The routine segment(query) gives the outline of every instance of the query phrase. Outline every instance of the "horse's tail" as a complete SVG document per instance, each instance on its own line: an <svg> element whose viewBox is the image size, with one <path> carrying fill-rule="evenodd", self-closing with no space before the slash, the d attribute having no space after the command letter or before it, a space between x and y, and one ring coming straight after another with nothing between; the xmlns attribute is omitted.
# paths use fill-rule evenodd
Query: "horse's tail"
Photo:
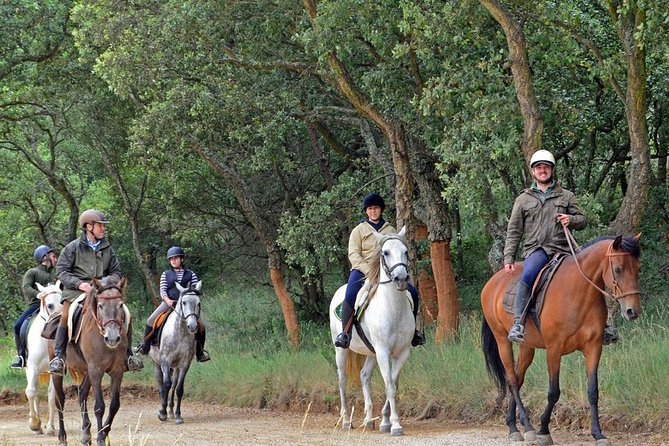
<svg viewBox="0 0 669 446"><path fill-rule="evenodd" d="M489 375L496 385L499 391L499 400L503 399L505 395L507 386L507 381L504 367L501 360L497 343L492 331L484 317L482 322L481 339L482 347L486 363L486 367Z"/></svg>
<svg viewBox="0 0 669 446"><path fill-rule="evenodd" d="M366 356L352 351L349 349L347 357L346 368L346 374L348 378L348 383L352 386L359 388L361 387L360 376L360 372L366 359Z"/></svg>

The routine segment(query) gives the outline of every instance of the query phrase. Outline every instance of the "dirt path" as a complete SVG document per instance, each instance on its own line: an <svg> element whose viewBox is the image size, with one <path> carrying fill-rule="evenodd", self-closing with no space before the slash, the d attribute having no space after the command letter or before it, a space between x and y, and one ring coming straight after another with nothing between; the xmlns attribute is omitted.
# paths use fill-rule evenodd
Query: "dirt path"
<svg viewBox="0 0 669 446"><path fill-rule="evenodd" d="M500 426L469 426L455 425L436 420L420 421L404 420L405 437L391 437L385 434L356 429L346 434L336 426L337 417L330 414L295 413L227 408L222 406L189 402L183 403L182 412L185 423L178 426L172 421L160 422L157 418L157 398L124 395L121 408L114 422L111 439L113 445L150 446L182 445L209 446L217 445L272 446L333 446L337 445L392 446L438 446L458 445L495 446L531 444L527 443L512 443L507 440L506 429L500 422ZM58 442L55 436L35 435L29 429L27 423L27 404L5 403L0 408L0 446L56 446ZM618 433L607 433L613 445L624 445L669 446L669 441L649 435ZM65 421L70 445L79 445L79 433L80 421L76 400L69 398L66 403ZM577 434L556 430L552 434L555 444L566 446L594 446L594 441L587 431Z"/></svg>

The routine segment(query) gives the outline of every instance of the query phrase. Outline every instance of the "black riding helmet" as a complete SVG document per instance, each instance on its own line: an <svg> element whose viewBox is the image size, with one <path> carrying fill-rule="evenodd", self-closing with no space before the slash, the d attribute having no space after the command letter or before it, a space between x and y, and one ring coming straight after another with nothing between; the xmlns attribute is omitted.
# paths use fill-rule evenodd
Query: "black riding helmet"
<svg viewBox="0 0 669 446"><path fill-rule="evenodd" d="M368 207L375 206L379 206L383 211L385 208L385 203L383 198L379 194L373 193L366 196L363 201L362 207L363 213Z"/></svg>
<svg viewBox="0 0 669 446"><path fill-rule="evenodd" d="M167 254L167 258L168 262L172 257L177 257L177 256L181 257L185 257L185 253L183 249L181 247L177 246L173 246L168 249Z"/></svg>

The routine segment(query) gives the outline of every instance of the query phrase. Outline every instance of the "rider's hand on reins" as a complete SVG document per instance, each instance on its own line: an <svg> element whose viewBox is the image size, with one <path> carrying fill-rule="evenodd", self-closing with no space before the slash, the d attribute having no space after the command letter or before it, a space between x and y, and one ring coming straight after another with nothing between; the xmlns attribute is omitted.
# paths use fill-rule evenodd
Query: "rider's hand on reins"
<svg viewBox="0 0 669 446"><path fill-rule="evenodd" d="M557 213L556 216L556 220L564 227L568 227L570 222L570 216L566 214Z"/></svg>

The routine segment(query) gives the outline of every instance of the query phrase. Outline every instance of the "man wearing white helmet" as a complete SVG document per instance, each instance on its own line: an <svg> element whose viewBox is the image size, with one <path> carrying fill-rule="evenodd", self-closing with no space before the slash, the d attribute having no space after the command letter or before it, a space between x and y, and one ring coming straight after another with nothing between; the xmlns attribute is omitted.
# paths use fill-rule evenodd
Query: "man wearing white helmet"
<svg viewBox="0 0 669 446"><path fill-rule="evenodd" d="M516 198L508 224L504 253L504 270L511 275L515 271L514 260L522 238L523 242L523 269L517 289L514 305L514 323L507 338L512 342L523 343L525 335L525 329L522 318L529 301L533 284L539 273L556 252L570 252L568 242L563 227L571 229L583 229L586 225L586 219L577 202L576 196L570 191L562 188L554 179L555 158L548 150L537 150L530 159L530 172L535 181Z"/></svg>

